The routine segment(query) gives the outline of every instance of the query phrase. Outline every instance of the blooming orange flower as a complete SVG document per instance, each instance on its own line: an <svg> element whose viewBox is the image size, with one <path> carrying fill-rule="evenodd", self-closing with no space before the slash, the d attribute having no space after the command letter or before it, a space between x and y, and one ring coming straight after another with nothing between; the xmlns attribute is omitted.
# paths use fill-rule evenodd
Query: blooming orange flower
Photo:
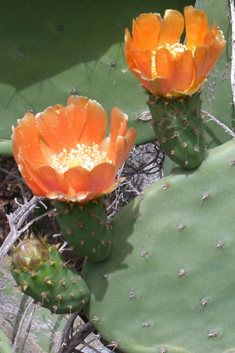
<svg viewBox="0 0 235 353"><path fill-rule="evenodd" d="M166 10L163 20L160 14L156 13L141 14L136 20L133 20L133 40L128 29L125 32L125 42L126 40L125 52L127 63L130 69L140 81L145 88L153 94L157 96L164 96L170 99L195 93L204 83L207 75L213 67L217 61L226 44L222 31L218 30L215 22L210 30L205 12L193 8L193 6L188 6L184 8L184 16L176 10ZM184 28L184 20L185 18L186 41L186 45L179 43L180 38Z"/></svg>
<svg viewBox="0 0 235 353"><path fill-rule="evenodd" d="M111 192L115 187L118 181L114 181L117 171L124 162L128 155L136 137L137 133L135 129L131 128L127 131L127 115L116 107L111 112L111 134L106 133L107 119L105 111L99 103L81 96L70 96L66 108L59 105L47 108L44 112L40 113L35 116L31 113L26 113L24 117L18 121L18 127L14 128L12 138L14 156L20 171L27 184L37 196L43 196L64 201L85 202Z"/></svg>

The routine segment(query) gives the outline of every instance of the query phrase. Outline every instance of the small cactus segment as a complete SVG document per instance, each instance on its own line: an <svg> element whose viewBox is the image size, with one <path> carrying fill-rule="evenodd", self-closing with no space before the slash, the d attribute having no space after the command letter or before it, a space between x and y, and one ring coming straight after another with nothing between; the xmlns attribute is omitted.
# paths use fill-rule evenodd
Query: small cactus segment
<svg viewBox="0 0 235 353"><path fill-rule="evenodd" d="M98 264L85 263L83 274L91 290L91 298L85 309L89 319L107 341L114 342L121 351L128 353L229 353L235 352L234 324L235 320L234 310L235 306L235 219L235 140L231 141L207 152L206 158L197 169L188 172L179 167L170 175L162 179L146 190L141 199L137 199L126 206L113 218L112 252L107 260ZM136 213L140 214L138 218L134 217Z"/></svg>
<svg viewBox="0 0 235 353"><path fill-rule="evenodd" d="M107 212L103 200L96 199L85 204L60 202L56 201L55 206L60 213L57 217L57 220L61 228L64 239L74 248L73 251L79 256L95 262L102 261L109 256L111 248L111 226L107 224Z"/></svg>
<svg viewBox="0 0 235 353"><path fill-rule="evenodd" d="M156 99L154 96L150 96L149 105L153 120L153 128L162 147L169 157L170 158L184 168L188 169L192 169L198 166L203 160L205 149L204 128L205 124L200 114L201 108L200 94L194 94L192 97L170 100L162 98Z"/></svg>
<svg viewBox="0 0 235 353"><path fill-rule="evenodd" d="M89 299L90 293L89 289L84 281L77 271L73 268L68 268L65 263L56 246L52 246L48 247L43 239L36 239L31 238L22 240L13 251L12 260L12 274L20 288L25 294L30 296L44 307L49 309L56 314L70 313L82 309Z"/></svg>

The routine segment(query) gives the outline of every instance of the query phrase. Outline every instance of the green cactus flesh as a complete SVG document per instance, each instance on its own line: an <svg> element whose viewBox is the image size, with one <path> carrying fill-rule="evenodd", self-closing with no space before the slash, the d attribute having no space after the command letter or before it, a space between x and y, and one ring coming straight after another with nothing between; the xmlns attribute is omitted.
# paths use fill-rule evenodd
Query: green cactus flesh
<svg viewBox="0 0 235 353"><path fill-rule="evenodd" d="M233 140L207 152L205 159L199 167L191 171L186 171L180 168L147 189L142 197L133 201L122 209L113 221L112 251L108 259L98 264L86 263L83 274L91 290L91 298L85 309L88 317L106 340L116 342L120 350L129 353L235 353L234 329L235 325L235 216L235 141Z"/></svg>
<svg viewBox="0 0 235 353"><path fill-rule="evenodd" d="M107 223L107 214L104 202L101 200L96 199L85 204L84 205L76 203L55 202L55 206L59 212L57 220L61 228L64 239L68 242L70 246L73 246L73 251L82 258L85 258L95 262L101 261L105 259L109 256L111 248L111 228Z"/></svg>
<svg viewBox="0 0 235 353"><path fill-rule="evenodd" d="M12 274L20 289L27 295L32 297L37 302L44 307L49 309L56 314L69 313L82 309L89 299L90 292L88 287L83 279L75 269L67 267L56 246L47 247L43 240L29 239L24 239L13 252L12 261ZM33 249L37 249L34 253Z"/></svg>
<svg viewBox="0 0 235 353"><path fill-rule="evenodd" d="M161 98L157 100L152 96L150 96L149 105L153 120L153 128L161 145L164 150L172 160L181 166L187 169L192 169L198 166L202 161L204 156L205 148L204 130L205 124L200 114L201 108L200 94L196 94L191 97L173 100L168 100Z"/></svg>

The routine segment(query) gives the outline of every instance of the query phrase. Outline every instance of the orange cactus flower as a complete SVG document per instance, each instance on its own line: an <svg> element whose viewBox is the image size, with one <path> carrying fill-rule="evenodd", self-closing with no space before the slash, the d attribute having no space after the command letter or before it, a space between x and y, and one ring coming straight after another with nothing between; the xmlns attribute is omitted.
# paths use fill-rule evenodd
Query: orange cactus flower
<svg viewBox="0 0 235 353"><path fill-rule="evenodd" d="M216 23L210 29L205 12L193 8L193 6L188 6L184 8L184 16L176 10L166 10L163 20L160 14L156 13L141 14L136 20L133 20L133 39L128 29L125 32L125 40L126 44L125 49L126 60L130 69L146 89L156 96L162 96L172 99L192 94L199 90L205 81L206 77L217 61L226 44L222 31L217 30ZM179 43L180 38L184 28L184 22L185 20L186 40L186 45Z"/></svg>
<svg viewBox="0 0 235 353"><path fill-rule="evenodd" d="M127 115L115 106L111 114L110 134L106 133L107 121L106 112L100 104L83 96L69 96L66 108L59 105L47 108L44 112L40 113L35 116L31 113L26 113L24 117L18 121L18 127L14 128L12 138L14 156L23 177L36 196L43 196L53 199L83 203L111 192L115 187L118 181L114 181L117 171L124 162L131 149L137 134L136 130L131 128L127 131Z"/></svg>

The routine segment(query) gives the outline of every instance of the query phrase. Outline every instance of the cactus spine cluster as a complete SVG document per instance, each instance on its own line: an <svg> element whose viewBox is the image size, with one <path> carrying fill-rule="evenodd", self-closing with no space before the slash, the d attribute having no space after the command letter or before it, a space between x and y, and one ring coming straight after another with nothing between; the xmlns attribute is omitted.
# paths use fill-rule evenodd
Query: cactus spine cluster
<svg viewBox="0 0 235 353"><path fill-rule="evenodd" d="M109 256L111 248L111 227L107 222L107 214L105 204L103 199L96 199L85 204L60 202L56 201L55 205L59 213L57 220L61 228L64 239L73 247L73 251L79 256L95 262L102 261Z"/></svg>
<svg viewBox="0 0 235 353"><path fill-rule="evenodd" d="M198 93L190 97L173 100L158 97L150 96L149 105L150 111L153 119L153 128L162 147L170 158L181 166L187 169L192 169L198 166L203 160L205 149L204 126L205 124L201 116L201 107L200 94Z"/></svg>
<svg viewBox="0 0 235 353"><path fill-rule="evenodd" d="M65 313L71 313L79 310L85 306L89 300L90 292L88 287L83 279L74 268L69 268L64 261L58 250L58 246L47 246L45 240L41 239L35 239L31 237L20 242L17 247L13 250L12 259L12 274L16 281L21 291L30 296L38 303L42 306L49 309L54 313L60 314Z"/></svg>

